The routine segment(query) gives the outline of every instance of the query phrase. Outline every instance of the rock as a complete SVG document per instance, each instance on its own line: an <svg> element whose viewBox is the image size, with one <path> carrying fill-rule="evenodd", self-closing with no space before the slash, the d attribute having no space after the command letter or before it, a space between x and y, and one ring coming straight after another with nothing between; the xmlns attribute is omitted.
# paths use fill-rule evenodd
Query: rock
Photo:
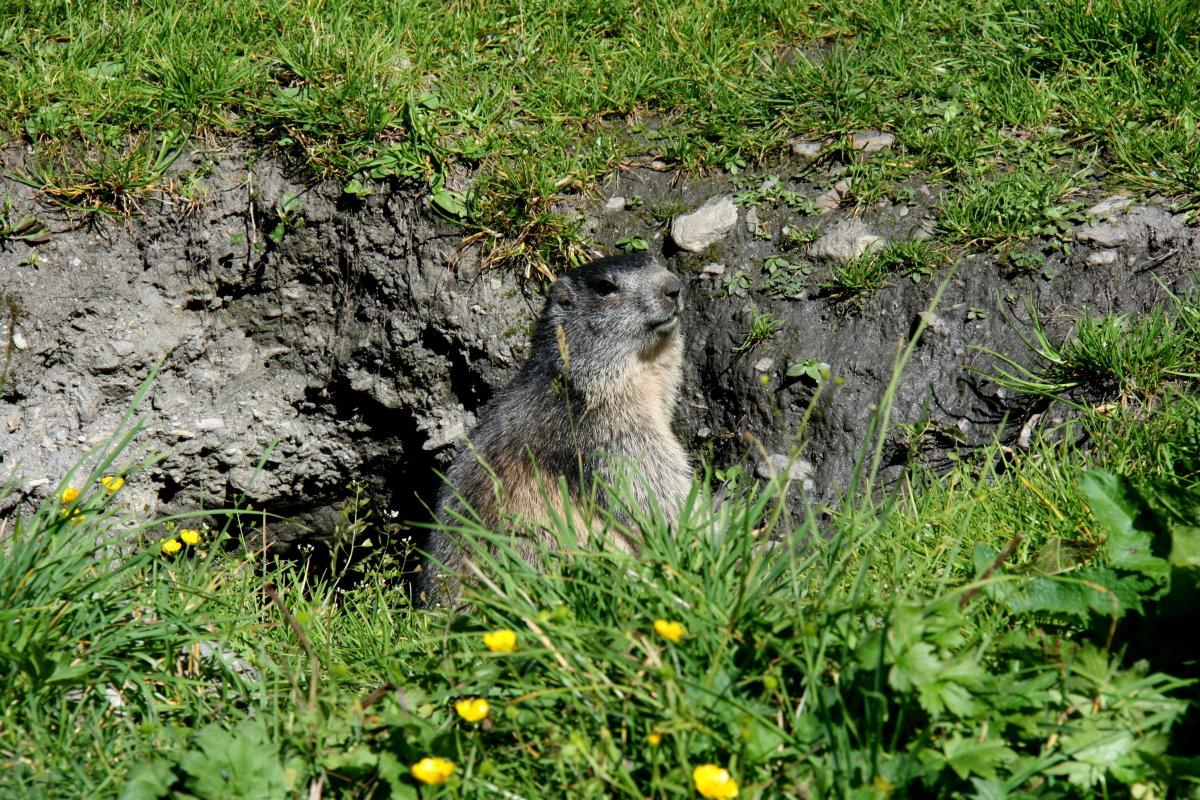
<svg viewBox="0 0 1200 800"><path fill-rule="evenodd" d="M771 453L767 459L758 458L755 469L756 474L760 479L769 480L786 471L788 480L795 482L801 482L807 492L812 490L813 484L811 477L813 473L813 466L811 462L799 458L793 459L785 453Z"/></svg>
<svg viewBox="0 0 1200 800"><path fill-rule="evenodd" d="M809 255L815 258L825 258L844 264L867 253L879 250L886 244L886 240L872 232L861 220L853 219L841 221L835 224L824 234L809 245Z"/></svg>
<svg viewBox="0 0 1200 800"><path fill-rule="evenodd" d="M196 422L195 427L196 431L207 432L214 431L223 428L225 424L224 420L220 418L211 417L201 419Z"/></svg>
<svg viewBox="0 0 1200 800"><path fill-rule="evenodd" d="M851 137L851 149L868 154L891 148L895 140L894 135L877 131L870 131L860 134L856 134Z"/></svg>
<svg viewBox="0 0 1200 800"><path fill-rule="evenodd" d="M603 207L603 211L606 213L614 213L624 210L627 202L625 197L619 196L614 196L606 201Z"/></svg>
<svg viewBox="0 0 1200 800"><path fill-rule="evenodd" d="M714 262L701 267L702 274L719 275L723 275L727 268L722 264Z"/></svg>
<svg viewBox="0 0 1200 800"><path fill-rule="evenodd" d="M1118 252L1114 250L1101 250L1090 253L1085 260L1089 265L1096 266L1108 266L1116 263L1119 256Z"/></svg>
<svg viewBox="0 0 1200 800"><path fill-rule="evenodd" d="M722 195L708 200L698 209L688 214L676 217L671 226L671 236L676 245L689 252L700 252L728 234L737 223L738 211L732 200L732 195Z"/></svg>
<svg viewBox="0 0 1200 800"><path fill-rule="evenodd" d="M950 331L945 321L941 316L929 311L923 311L918 314L918 318L925 323L928 330L943 336L949 335Z"/></svg>
<svg viewBox="0 0 1200 800"><path fill-rule="evenodd" d="M747 231L753 235L757 233L760 222L759 216L755 208L749 208L746 214L745 223Z"/></svg>
<svg viewBox="0 0 1200 800"><path fill-rule="evenodd" d="M1116 247L1128 241L1129 231L1123 226L1117 226L1105 223L1078 226L1074 232L1078 241L1093 243L1106 248Z"/></svg>
<svg viewBox="0 0 1200 800"><path fill-rule="evenodd" d="M1085 212L1086 216L1102 221L1109 219L1125 209L1134 202L1133 198L1123 195L1113 195L1090 207Z"/></svg>
<svg viewBox="0 0 1200 800"><path fill-rule="evenodd" d="M814 160L820 156L824 148L824 143L817 141L810 141L796 140L791 143L791 149L794 154L804 159Z"/></svg>
<svg viewBox="0 0 1200 800"><path fill-rule="evenodd" d="M852 187L852 180L848 178L837 181L832 188L842 198L850 196Z"/></svg>
<svg viewBox="0 0 1200 800"><path fill-rule="evenodd" d="M767 372L774 366L774 359L765 356L754 364L754 369L758 372Z"/></svg>
<svg viewBox="0 0 1200 800"><path fill-rule="evenodd" d="M821 213L826 213L834 210L839 207L841 200L841 195L836 189L833 188L820 195L814 200L814 204L823 210Z"/></svg>

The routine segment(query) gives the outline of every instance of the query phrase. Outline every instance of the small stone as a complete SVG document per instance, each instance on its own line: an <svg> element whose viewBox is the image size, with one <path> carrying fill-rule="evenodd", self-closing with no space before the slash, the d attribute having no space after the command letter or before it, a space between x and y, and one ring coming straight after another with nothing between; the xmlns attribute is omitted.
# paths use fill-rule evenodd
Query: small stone
<svg viewBox="0 0 1200 800"><path fill-rule="evenodd" d="M1103 221L1118 214L1134 202L1133 198L1117 194L1109 197L1094 205L1086 210L1085 214L1090 217Z"/></svg>
<svg viewBox="0 0 1200 800"><path fill-rule="evenodd" d="M754 369L759 372L767 372L774 366L774 359L767 357L761 359L754 364Z"/></svg>
<svg viewBox="0 0 1200 800"><path fill-rule="evenodd" d="M603 207L603 211L607 213L614 213L624 210L627 202L625 197L619 196L614 196L606 201Z"/></svg>
<svg viewBox="0 0 1200 800"><path fill-rule="evenodd" d="M112 340L107 343L119 357L126 357L132 354L136 348L132 342L121 340Z"/></svg>
<svg viewBox="0 0 1200 800"><path fill-rule="evenodd" d="M908 206L901 205L896 207L896 215L902 218L907 216L909 212Z"/></svg>
<svg viewBox="0 0 1200 800"><path fill-rule="evenodd" d="M808 159L815 159L819 157L823 150L824 146L822 142L797 140L791 143L791 149L794 154L800 157Z"/></svg>
<svg viewBox="0 0 1200 800"><path fill-rule="evenodd" d="M11 341L14 347L18 350L25 350L28 346L25 338L20 331L14 331L11 338Z"/></svg>
<svg viewBox="0 0 1200 800"><path fill-rule="evenodd" d="M195 426L197 431L206 432L213 431L224 427L225 424L222 418L204 418L197 421Z"/></svg>
<svg viewBox="0 0 1200 800"><path fill-rule="evenodd" d="M949 334L949 329L944 319L940 316L929 311L921 311L918 316L925 324L928 330L944 336Z"/></svg>
<svg viewBox="0 0 1200 800"><path fill-rule="evenodd" d="M820 195L814 200L814 204L822 209L821 213L827 213L837 209L841 201L841 197L837 191L832 189Z"/></svg>
<svg viewBox="0 0 1200 800"><path fill-rule="evenodd" d="M714 262L701 267L701 272L705 274L718 275L723 275L727 268L722 264Z"/></svg>
<svg viewBox="0 0 1200 800"><path fill-rule="evenodd" d="M1086 259L1087 264L1094 266L1108 266L1116 263L1118 259L1118 252L1114 250L1101 250L1090 253Z"/></svg>
<svg viewBox="0 0 1200 800"><path fill-rule="evenodd" d="M733 203L731 195L723 195L709 199L698 209L688 214L676 217L671 226L671 237L681 249L691 252L700 252L728 234L736 224L738 216L738 209Z"/></svg>
<svg viewBox="0 0 1200 800"><path fill-rule="evenodd" d="M112 372L116 370L121 366L121 362L117 355L108 349L101 349L93 360L91 367L92 374L99 374Z"/></svg>
<svg viewBox="0 0 1200 800"><path fill-rule="evenodd" d="M1106 248L1112 248L1124 243L1128 240L1128 232L1125 228L1105 223L1093 225L1084 225L1076 228L1075 233L1077 240L1084 242L1091 242Z"/></svg>
<svg viewBox="0 0 1200 800"><path fill-rule="evenodd" d="M841 179L834 184L833 188L841 198L849 196L851 192L852 180L847 178L848 179Z"/></svg>
<svg viewBox="0 0 1200 800"><path fill-rule="evenodd" d="M760 221L756 208L751 208L746 212L745 223L746 228L749 233L754 234L758 232L758 228Z"/></svg>
<svg viewBox="0 0 1200 800"><path fill-rule="evenodd" d="M856 134L851 137L851 148L867 154L878 152L882 150L889 149L893 146L895 139L894 135L877 131L870 131L860 134Z"/></svg>
<svg viewBox="0 0 1200 800"><path fill-rule="evenodd" d="M809 255L816 258L825 258L844 264L869 252L873 252L882 248L886 242L882 237L876 235L860 220L844 220L833 225L828 231L809 245Z"/></svg>
<svg viewBox="0 0 1200 800"><path fill-rule="evenodd" d="M759 460L756 466L756 475L763 480L770 479L786 471L789 480L801 482L806 490L811 491L813 484L811 477L813 473L813 464L803 459L793 459L784 453L771 453L766 460Z"/></svg>
<svg viewBox="0 0 1200 800"><path fill-rule="evenodd" d="M761 183L758 191L764 193L771 191L779 185L780 181L778 177L773 176L766 179Z"/></svg>
<svg viewBox="0 0 1200 800"><path fill-rule="evenodd" d="M436 432L421 446L424 451L432 451L441 449L465 437L467 432L466 420L459 420L450 424L446 427Z"/></svg>

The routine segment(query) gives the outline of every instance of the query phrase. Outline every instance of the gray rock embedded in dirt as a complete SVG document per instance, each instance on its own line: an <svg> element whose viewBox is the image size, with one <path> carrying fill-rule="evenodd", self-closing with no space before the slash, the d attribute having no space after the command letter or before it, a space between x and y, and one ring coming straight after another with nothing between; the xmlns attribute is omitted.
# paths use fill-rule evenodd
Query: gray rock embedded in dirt
<svg viewBox="0 0 1200 800"><path fill-rule="evenodd" d="M1076 226L1075 233L1076 239L1083 243L1111 249L1119 246L1124 249L1144 253L1145 259L1165 259L1177 254L1189 253L1193 256L1200 256L1200 251L1193 235L1195 229L1189 224L1187 215L1182 213L1176 214L1160 205L1131 206L1119 217L1103 223Z"/></svg>
<svg viewBox="0 0 1200 800"><path fill-rule="evenodd" d="M892 147L895 140L894 135L877 131L870 131L858 134L854 134L851 138L851 148L866 154L875 153Z"/></svg>
<svg viewBox="0 0 1200 800"><path fill-rule="evenodd" d="M1134 198L1123 195L1113 195L1088 208L1085 212L1086 216L1102 221L1109 219L1133 204Z"/></svg>
<svg viewBox="0 0 1200 800"><path fill-rule="evenodd" d="M1090 253L1086 258L1086 262L1090 265L1095 266L1108 266L1116 263L1119 257L1119 253L1114 250L1101 250Z"/></svg>
<svg viewBox="0 0 1200 800"><path fill-rule="evenodd" d="M744 222L747 232L753 235L759 233L760 218L757 209L751 208L747 210Z"/></svg>
<svg viewBox="0 0 1200 800"><path fill-rule="evenodd" d="M682 249L691 252L700 252L728 234L737 223L738 211L732 200L732 195L722 195L708 200L695 211L675 218L671 227L671 236L676 245Z"/></svg>
<svg viewBox="0 0 1200 800"><path fill-rule="evenodd" d="M821 209L821 213L827 213L836 210L839 206L841 202L841 195L836 188L831 188L820 195L813 201L815 206Z"/></svg>
<svg viewBox="0 0 1200 800"><path fill-rule="evenodd" d="M1128 241L1129 233L1124 227L1105 223L1098 223L1079 227L1076 231L1076 237L1078 241L1092 243L1103 247L1114 248Z"/></svg>
<svg viewBox="0 0 1200 800"><path fill-rule="evenodd" d="M841 220L831 226L825 233L810 244L808 253L811 257L829 259L842 265L865 254L882 248L886 242L884 238L876 234L863 222L857 219Z"/></svg>
<svg viewBox="0 0 1200 800"><path fill-rule="evenodd" d="M607 213L614 213L624 210L627 202L625 197L616 196L607 200L603 207L603 211Z"/></svg>
<svg viewBox="0 0 1200 800"><path fill-rule="evenodd" d="M816 487L812 479L814 468L813 463L801 458L794 458L784 453L771 453L765 460L760 453L755 464L755 473L760 479L767 480L772 479L786 472L788 481L802 485L806 492L810 492Z"/></svg>
<svg viewBox="0 0 1200 800"><path fill-rule="evenodd" d="M824 148L824 143L816 141L810 141L798 140L791 143L791 150L793 154L802 158L810 160L814 160L820 156Z"/></svg>

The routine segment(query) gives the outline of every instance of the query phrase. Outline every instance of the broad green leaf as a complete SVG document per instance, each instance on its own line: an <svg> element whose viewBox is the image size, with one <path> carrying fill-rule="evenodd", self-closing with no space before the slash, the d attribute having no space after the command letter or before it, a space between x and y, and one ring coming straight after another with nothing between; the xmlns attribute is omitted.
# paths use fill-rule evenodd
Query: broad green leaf
<svg viewBox="0 0 1200 800"><path fill-rule="evenodd" d="M933 645L926 642L918 642L896 654L893 668L889 674L889 684L899 691L905 691L928 682L936 676L941 667L941 662L935 652Z"/></svg>
<svg viewBox="0 0 1200 800"><path fill-rule="evenodd" d="M974 800L1007 800L1008 794L1003 782L997 779L992 779L972 778L971 782L975 789Z"/></svg>
<svg viewBox="0 0 1200 800"><path fill-rule="evenodd" d="M1155 575L1166 575L1167 561L1154 555L1153 549L1156 527L1154 519L1132 486L1125 479L1103 470L1090 470L1079 479L1079 486L1091 508L1092 515L1107 535L1105 546L1110 562L1113 566Z"/></svg>
<svg viewBox="0 0 1200 800"><path fill-rule="evenodd" d="M188 775L186 782L188 788L199 797L227 800L281 800L289 796L288 781L281 763L278 746L270 740L263 724L257 721L244 721L230 732L214 724L201 730L195 737L195 748L179 756L179 765Z"/></svg>
<svg viewBox="0 0 1200 800"><path fill-rule="evenodd" d="M382 781L386 783L391 790L390 797L394 800L418 800L420 795L410 774L410 768L399 760L396 756L389 752L380 752L379 757L379 775Z"/></svg>
<svg viewBox="0 0 1200 800"><path fill-rule="evenodd" d="M947 762L961 779L973 774L988 779L995 779L997 767L1016 758L1016 753L1001 741L988 739L981 742L974 738L964 738L956 733L944 742L943 751Z"/></svg>
<svg viewBox="0 0 1200 800"><path fill-rule="evenodd" d="M466 207L461 196L457 193L449 190L443 190L436 193L431 196L431 202L444 212L455 217L462 217L466 216Z"/></svg>
<svg viewBox="0 0 1200 800"><path fill-rule="evenodd" d="M1179 525L1172 528L1171 533L1172 546L1169 558L1170 563L1175 567L1192 568L1200 568L1200 527Z"/></svg>
<svg viewBox="0 0 1200 800"><path fill-rule="evenodd" d="M172 763L164 761L151 761L138 764L129 772L119 800L158 800L168 796L175 779Z"/></svg>

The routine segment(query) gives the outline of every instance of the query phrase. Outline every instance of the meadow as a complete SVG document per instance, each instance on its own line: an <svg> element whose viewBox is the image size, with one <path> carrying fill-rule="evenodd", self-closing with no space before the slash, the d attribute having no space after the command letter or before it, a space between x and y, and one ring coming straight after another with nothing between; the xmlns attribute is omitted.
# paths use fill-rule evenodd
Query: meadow
<svg viewBox="0 0 1200 800"><path fill-rule="evenodd" d="M1141 317L1086 317L1062 340L1034 328L1027 353L996 357L990 376L1013 392L1042 396L1069 410L1067 421L1016 449L997 440L935 473L915 463L897 484L878 480L885 440L896 432L886 391L842 503L832 509L786 502L800 488L702 460L678 530L639 519L642 557L578 546L572 519L554 518L558 544L537 569L508 551L503 534L464 523L461 536L478 543L487 576L454 611L414 610L406 588L413 548L390 524L383 501L346 487L344 551L331 569L273 557L255 543L269 517L250 507L139 523L120 504L123 483L156 458L141 446L136 397L122 432L57 482L53 497L0 523L0 798L686 798L1167 798L1200 796L1197 643L1191 635L1200 575L1200 297L1182 293L1167 307ZM835 140L871 127L896 133L898 156L857 165L862 197L916 175L944 187L940 237L960 248L992 248L1057 231L1084 181L1193 209L1200 184L1200 8L1182 0L847 2L465 2L0 0L0 123L9 141L31 148L31 160L13 175L71 214L102 218L152 211L151 197L188 191L170 168L181 149L237 146L284 158L360 191L374 180L427 186L435 210L489 243L495 266L549 274L583 256L583 234L558 201L586 192L619 165L660 160L671 169L741 173L785 156L791 140ZM0 244L22 234L0 215ZM454 188L460 170L474 175L470 189Z"/></svg>

